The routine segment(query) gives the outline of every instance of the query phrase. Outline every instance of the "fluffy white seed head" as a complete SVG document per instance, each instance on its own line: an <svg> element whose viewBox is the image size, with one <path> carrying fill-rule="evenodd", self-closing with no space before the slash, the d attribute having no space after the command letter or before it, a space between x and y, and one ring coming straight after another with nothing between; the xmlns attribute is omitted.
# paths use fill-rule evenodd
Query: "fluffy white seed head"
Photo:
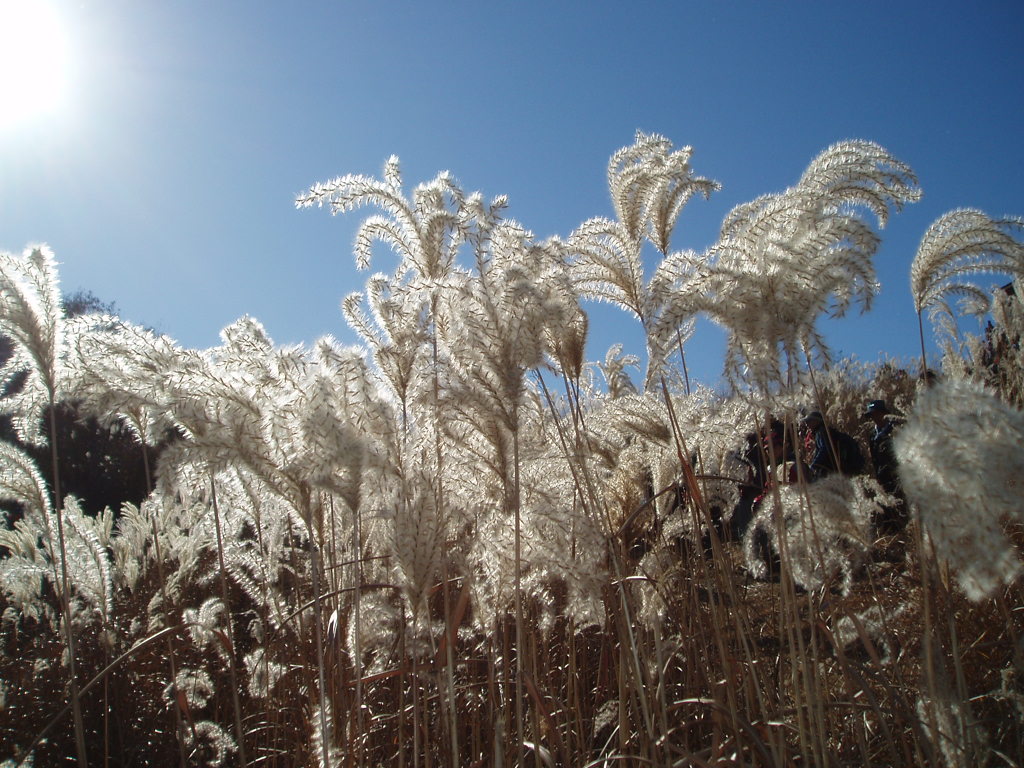
<svg viewBox="0 0 1024 768"><path fill-rule="evenodd" d="M905 427L896 435L895 442L903 488L916 507L925 530L935 545L937 555L954 566L960 585L971 599L980 600L990 595L1001 585L1010 582L1022 569L1015 550L1002 531L1005 521L1024 519L1024 451L1024 414L1003 403L975 382L950 380L923 391Z"/></svg>

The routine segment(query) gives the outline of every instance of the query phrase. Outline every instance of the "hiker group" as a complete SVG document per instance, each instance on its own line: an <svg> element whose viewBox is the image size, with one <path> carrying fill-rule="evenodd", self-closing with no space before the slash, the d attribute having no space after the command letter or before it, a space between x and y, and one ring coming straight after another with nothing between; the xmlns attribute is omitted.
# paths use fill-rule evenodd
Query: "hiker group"
<svg viewBox="0 0 1024 768"><path fill-rule="evenodd" d="M770 417L767 424L759 433L747 433L745 448L737 456L747 466L747 477L740 487L740 496L731 521L732 537L741 538L764 497L771 492L772 476L781 476L784 482L815 482L836 473L852 476L869 472L893 501L885 505L872 521L875 532L879 535L897 534L905 526L907 519L906 503L900 485L897 460L893 443L894 430L902 423L883 399L869 401L862 415L862 420L872 422L873 429L868 439L870 468L856 439L847 433L829 425L820 411L811 411L799 421L799 430L788 436L786 426L778 418ZM787 464L788 471L772 472L771 468L776 465L785 470Z"/></svg>

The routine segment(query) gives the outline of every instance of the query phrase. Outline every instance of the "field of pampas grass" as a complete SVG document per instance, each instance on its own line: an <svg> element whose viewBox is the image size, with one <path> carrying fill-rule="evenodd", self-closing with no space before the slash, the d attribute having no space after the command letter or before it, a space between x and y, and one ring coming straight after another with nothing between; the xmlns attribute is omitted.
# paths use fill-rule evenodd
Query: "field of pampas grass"
<svg viewBox="0 0 1024 768"><path fill-rule="evenodd" d="M794 187L732 210L716 244L703 253L671 250L674 223L686 202L717 190L665 137L640 134L608 164L615 219L590 219L566 238L541 241L503 214L508 201L467 193L446 173L405 193L398 159L388 160L381 178L351 175L313 186L297 203L342 213L372 205L354 248L363 267L386 245L400 262L344 301L344 315L366 345L350 349L327 337L308 347L281 347L250 317L224 328L220 347L196 351L110 315L65 316L53 255L43 247L0 256L0 332L11 342L1 402L13 438L0 444L0 496L9 502L0 534L0 766L214 766L693 766L1018 766L1024 763L1024 542L1021 305L1009 292L993 300L989 335L947 343L942 375L920 378L918 361L836 362L817 326L820 317L871 305L877 225L921 195L913 171L879 146L865 140L836 144L814 159ZM63 421L79 419L132 436L149 494L111 509L92 510L61 487ZM1006 222L971 213L972 227L999 229L994 248L968 254L931 233L914 265L915 309L947 311L972 263L1019 278L1019 244ZM891 486L869 461L859 473L818 472L804 427L808 411L821 413L829 452L849 432L865 456L875 427L861 417L869 399L889 405L899 483ZM639 323L648 342L643 359L614 346L600 365L586 361L586 298L613 302ZM690 384L684 348L698 317L710 317L727 330L726 392ZM644 247L663 255L649 278L641 266Z"/></svg>

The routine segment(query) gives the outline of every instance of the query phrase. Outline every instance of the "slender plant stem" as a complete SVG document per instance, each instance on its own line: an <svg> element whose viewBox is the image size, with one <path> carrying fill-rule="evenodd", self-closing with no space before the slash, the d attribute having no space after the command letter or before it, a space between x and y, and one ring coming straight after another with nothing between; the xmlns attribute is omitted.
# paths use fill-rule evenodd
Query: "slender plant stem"
<svg viewBox="0 0 1024 768"><path fill-rule="evenodd" d="M153 535L154 551L163 607L166 617L170 607L170 599L167 590L163 559L155 511L149 518ZM180 768L185 768L185 757L184 753L185 737L185 732L180 709L175 695L172 710L174 714L175 728L179 746L178 755ZM171 683L175 690L177 683L176 654L172 634L168 634L166 638L166 645L171 677ZM143 439L142 444L142 453L147 492L152 493L153 487L151 470L147 444Z"/></svg>
<svg viewBox="0 0 1024 768"><path fill-rule="evenodd" d="M67 567L67 552L63 521L63 503L61 491L57 439L56 406L53 388L49 392L49 403L48 407L54 502L54 513L56 517L61 563L61 602L64 619L65 638L68 650L70 687L77 757L80 767L87 768L88 764L86 749L84 725L79 698L76 664L77 654L70 607L70 585Z"/></svg>
<svg viewBox="0 0 1024 768"><path fill-rule="evenodd" d="M240 765L244 767L248 765L247 755L244 742L244 730L242 724L241 706L236 665L236 644L233 629L233 622L227 582L227 571L224 556L223 538L216 489L216 482L211 474L211 503L213 508L216 534L222 598L227 614L227 633L230 646L227 650L229 657L229 674L231 683L237 743Z"/></svg>
<svg viewBox="0 0 1024 768"><path fill-rule="evenodd" d="M519 438L517 424L512 430L513 444L513 474L512 503L514 514L514 550L515 570L514 579L515 601L516 641L515 689L516 739L516 765L521 765L522 745L525 739L523 701L523 656L524 624L522 600L522 572L521 523L519 461Z"/></svg>
<svg viewBox="0 0 1024 768"><path fill-rule="evenodd" d="M312 581L314 597L314 634L316 646L319 695L319 723L323 766L331 766L329 757L331 740L330 724L327 719L327 707L328 695L325 669L323 635L323 617L320 556L315 527L312 523L312 510L307 506L305 520L309 537L311 559Z"/></svg>
<svg viewBox="0 0 1024 768"><path fill-rule="evenodd" d="M921 348L921 360L920 379L926 380L927 366L924 335L923 330L923 324L922 309L917 309L917 315L919 330L919 336Z"/></svg>
<svg viewBox="0 0 1024 768"><path fill-rule="evenodd" d="M356 708L357 712L356 721L357 733L361 736L363 732L363 705L362 628L362 600L361 596L363 581L362 542L362 522L361 511L358 505L354 512L354 519L353 542L355 567L354 603L353 609L356 630L354 634L354 665L356 678L355 687ZM357 756L357 766L362 766L363 751L361 746L356 748Z"/></svg>

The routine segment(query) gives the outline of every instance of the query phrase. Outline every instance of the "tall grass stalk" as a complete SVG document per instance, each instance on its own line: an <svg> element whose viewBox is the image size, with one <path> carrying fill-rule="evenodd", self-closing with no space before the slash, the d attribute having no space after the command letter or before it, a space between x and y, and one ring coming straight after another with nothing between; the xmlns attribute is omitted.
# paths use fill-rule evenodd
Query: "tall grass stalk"
<svg viewBox="0 0 1024 768"><path fill-rule="evenodd" d="M67 567L67 549L63 521L63 506L60 479L60 465L57 441L56 404L54 386L48 380L48 419L50 434L54 511L56 520L61 564L60 576L61 580L60 598L62 607L66 646L68 650L69 684L78 763L83 768L88 765L84 725L82 716L76 668L76 660L77 654L70 603L70 584Z"/></svg>
<svg viewBox="0 0 1024 768"><path fill-rule="evenodd" d="M239 696L239 682L236 666L236 653L237 645L234 632L234 621L232 613L227 580L228 575L224 557L224 545L216 487L216 478L211 473L210 484L210 496L214 518L220 579L221 595L227 616L227 646L228 662L237 745L240 763L243 768L248 765L241 704Z"/></svg>
<svg viewBox="0 0 1024 768"><path fill-rule="evenodd" d="M922 380L926 379L928 369L927 366L925 344L925 340L923 328L923 316L922 318L923 309L919 308L916 313L918 322L921 351L921 363L919 376Z"/></svg>

